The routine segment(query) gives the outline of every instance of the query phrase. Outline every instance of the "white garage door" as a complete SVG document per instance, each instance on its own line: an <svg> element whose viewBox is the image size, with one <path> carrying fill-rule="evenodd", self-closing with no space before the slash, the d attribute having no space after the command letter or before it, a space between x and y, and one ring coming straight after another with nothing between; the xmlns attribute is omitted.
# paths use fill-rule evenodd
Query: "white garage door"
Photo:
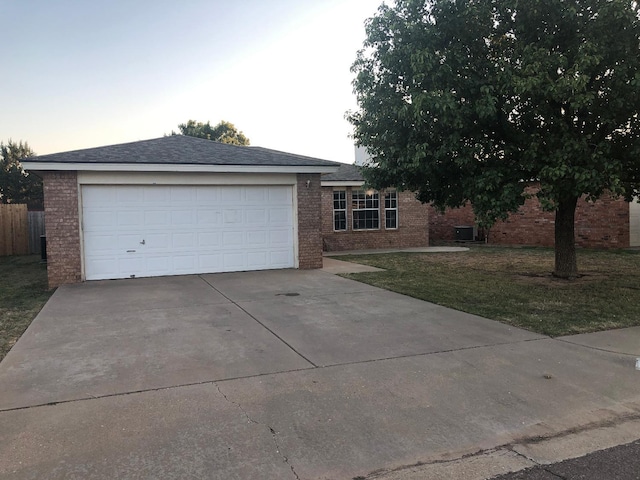
<svg viewBox="0 0 640 480"><path fill-rule="evenodd" d="M141 186L119 185L87 185L82 187L82 195L85 277L90 280L286 268L294 267L293 214L293 190L291 186Z"/></svg>

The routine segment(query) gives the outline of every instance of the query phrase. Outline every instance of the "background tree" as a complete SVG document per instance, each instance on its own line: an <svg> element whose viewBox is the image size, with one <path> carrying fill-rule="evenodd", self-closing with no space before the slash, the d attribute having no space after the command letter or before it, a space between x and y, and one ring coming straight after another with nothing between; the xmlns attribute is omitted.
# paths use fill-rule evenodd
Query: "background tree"
<svg viewBox="0 0 640 480"><path fill-rule="evenodd" d="M35 155L26 142L16 143L10 139L7 143L0 143L0 203L26 203L30 209L41 209L43 206L43 191L42 180L37 175L23 171L21 160Z"/></svg>
<svg viewBox="0 0 640 480"><path fill-rule="evenodd" d="M205 123L188 120L189 122L177 125L181 134L184 135L207 139L223 143L237 145L250 145L249 139L231 123L223 120L216 125L212 127L209 121Z"/></svg>
<svg viewBox="0 0 640 480"><path fill-rule="evenodd" d="M555 275L568 279L577 276L574 230L575 207L579 196L593 201L607 191L630 200L640 187L640 24L637 3L625 0L397 0L393 7L383 5L367 23L367 38L351 70L356 74L353 84L360 110L349 114L357 143L367 148L373 161L363 174L371 185L378 188L394 186L416 191L420 201L431 202L439 209L460 207L469 200L485 227L515 211L524 203L529 185L540 185L536 195L544 208L555 211Z"/></svg>

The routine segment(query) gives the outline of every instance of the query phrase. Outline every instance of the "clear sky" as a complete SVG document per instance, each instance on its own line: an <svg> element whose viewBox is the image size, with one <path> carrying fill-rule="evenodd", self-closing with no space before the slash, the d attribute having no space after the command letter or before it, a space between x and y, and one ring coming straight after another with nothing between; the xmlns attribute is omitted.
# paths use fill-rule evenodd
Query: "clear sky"
<svg viewBox="0 0 640 480"><path fill-rule="evenodd" d="M354 152L350 125L344 118L345 111L355 108L350 67L365 38L364 21L373 15L382 0L239 0L235 2L214 0L104 0L0 0L0 18L2 22L0 93L0 140L26 140L37 155L159 137L190 119L207 122L231 121L250 138L252 145L349 163L353 162Z"/></svg>

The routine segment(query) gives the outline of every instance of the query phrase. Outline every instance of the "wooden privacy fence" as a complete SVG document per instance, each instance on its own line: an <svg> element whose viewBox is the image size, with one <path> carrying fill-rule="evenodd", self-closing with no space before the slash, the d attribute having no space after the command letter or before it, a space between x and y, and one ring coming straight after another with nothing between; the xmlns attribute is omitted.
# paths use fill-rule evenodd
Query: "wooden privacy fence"
<svg viewBox="0 0 640 480"><path fill-rule="evenodd" d="M40 211L27 212L27 204L0 204L0 256L32 254L41 254L41 236L45 235L44 216L44 212Z"/></svg>
<svg viewBox="0 0 640 480"><path fill-rule="evenodd" d="M29 253L28 218L27 204L0 204L0 256L13 255L23 255Z"/></svg>

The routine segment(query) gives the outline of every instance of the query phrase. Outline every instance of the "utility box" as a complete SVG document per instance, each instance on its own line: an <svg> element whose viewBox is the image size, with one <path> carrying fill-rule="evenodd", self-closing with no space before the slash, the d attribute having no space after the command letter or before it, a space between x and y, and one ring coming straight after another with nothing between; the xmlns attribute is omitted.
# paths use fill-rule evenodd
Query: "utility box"
<svg viewBox="0 0 640 480"><path fill-rule="evenodd" d="M474 241L474 226L455 226L455 241Z"/></svg>

